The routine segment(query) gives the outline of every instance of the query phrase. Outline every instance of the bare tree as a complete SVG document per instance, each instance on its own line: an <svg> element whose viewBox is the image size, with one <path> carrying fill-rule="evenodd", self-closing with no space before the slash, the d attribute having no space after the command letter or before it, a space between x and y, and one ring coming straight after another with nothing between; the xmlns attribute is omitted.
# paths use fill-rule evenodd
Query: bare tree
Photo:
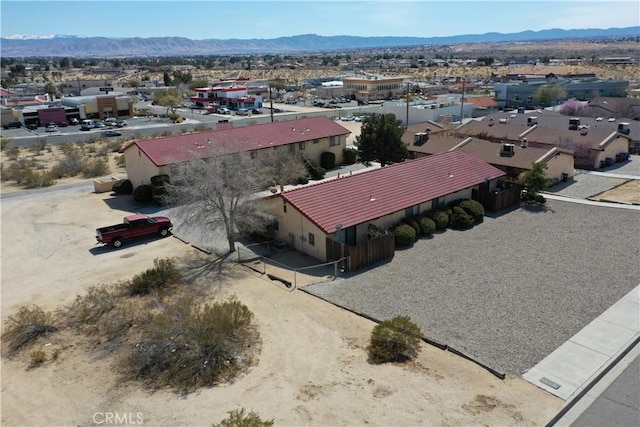
<svg viewBox="0 0 640 427"><path fill-rule="evenodd" d="M260 165L265 181L270 182L274 185L279 185L282 193L285 184L294 184L300 179L306 176L307 172L302 156L285 147L275 147L259 153Z"/></svg>
<svg viewBox="0 0 640 427"><path fill-rule="evenodd" d="M171 183L166 186L166 201L175 207L175 214L178 220L185 223L209 227L223 226L228 244L229 253L235 252L235 242L240 235L263 229L268 221L259 206L259 199L255 194L261 189L267 187L261 179L261 169L248 152L231 152L227 149L212 145L198 148L208 150L207 157L178 164L172 170Z"/></svg>

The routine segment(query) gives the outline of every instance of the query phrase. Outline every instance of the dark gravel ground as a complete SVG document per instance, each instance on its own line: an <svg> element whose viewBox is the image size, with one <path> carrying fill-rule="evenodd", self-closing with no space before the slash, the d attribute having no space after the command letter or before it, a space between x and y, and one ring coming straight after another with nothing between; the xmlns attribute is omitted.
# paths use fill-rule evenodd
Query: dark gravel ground
<svg viewBox="0 0 640 427"><path fill-rule="evenodd" d="M550 200L544 209L522 208L494 217L487 217L483 223L468 231L451 230L417 242L411 249L399 250L391 261L351 276L305 287L306 291L378 319L384 319L399 315L408 315L419 324L426 337L464 352L499 372L523 374L639 284L640 211L593 206Z"/></svg>

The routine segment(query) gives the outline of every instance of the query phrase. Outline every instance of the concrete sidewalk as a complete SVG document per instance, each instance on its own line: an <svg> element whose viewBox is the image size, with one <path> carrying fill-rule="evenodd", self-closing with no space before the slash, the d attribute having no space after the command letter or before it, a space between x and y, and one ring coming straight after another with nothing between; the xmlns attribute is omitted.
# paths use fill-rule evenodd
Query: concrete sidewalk
<svg viewBox="0 0 640 427"><path fill-rule="evenodd" d="M523 375L524 379L541 388L565 400L570 401L577 397L615 363L619 357L625 353L640 340L640 286L637 286L579 332Z"/></svg>

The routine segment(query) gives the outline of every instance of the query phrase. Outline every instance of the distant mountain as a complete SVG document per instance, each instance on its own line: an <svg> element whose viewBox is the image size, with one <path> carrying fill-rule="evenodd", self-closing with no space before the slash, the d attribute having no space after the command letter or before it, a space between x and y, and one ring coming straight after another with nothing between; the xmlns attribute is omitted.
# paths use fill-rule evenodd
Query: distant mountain
<svg viewBox="0 0 640 427"><path fill-rule="evenodd" d="M495 32L477 35L472 34L442 37L387 37L325 36L308 34L270 39L219 39L195 40L179 37L129 38L84 37L55 35L35 37L25 36L9 36L1 38L0 57L34 57L38 56L61 57L110 57L208 55L283 53L303 52L424 45L443 45L467 43L491 43L612 37L639 37L640 27L593 29L577 29L571 30L553 29L505 34Z"/></svg>

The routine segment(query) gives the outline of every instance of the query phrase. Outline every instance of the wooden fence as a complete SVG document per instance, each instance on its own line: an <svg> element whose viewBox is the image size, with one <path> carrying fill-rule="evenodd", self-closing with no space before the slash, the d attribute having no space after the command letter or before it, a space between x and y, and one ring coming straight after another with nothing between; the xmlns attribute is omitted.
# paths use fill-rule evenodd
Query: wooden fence
<svg viewBox="0 0 640 427"><path fill-rule="evenodd" d="M344 269L349 272L368 267L380 261L394 257L395 247L395 238L393 234L385 235L361 241L354 246L349 246L328 238L326 239L327 255L327 260L336 260L347 257Z"/></svg>

